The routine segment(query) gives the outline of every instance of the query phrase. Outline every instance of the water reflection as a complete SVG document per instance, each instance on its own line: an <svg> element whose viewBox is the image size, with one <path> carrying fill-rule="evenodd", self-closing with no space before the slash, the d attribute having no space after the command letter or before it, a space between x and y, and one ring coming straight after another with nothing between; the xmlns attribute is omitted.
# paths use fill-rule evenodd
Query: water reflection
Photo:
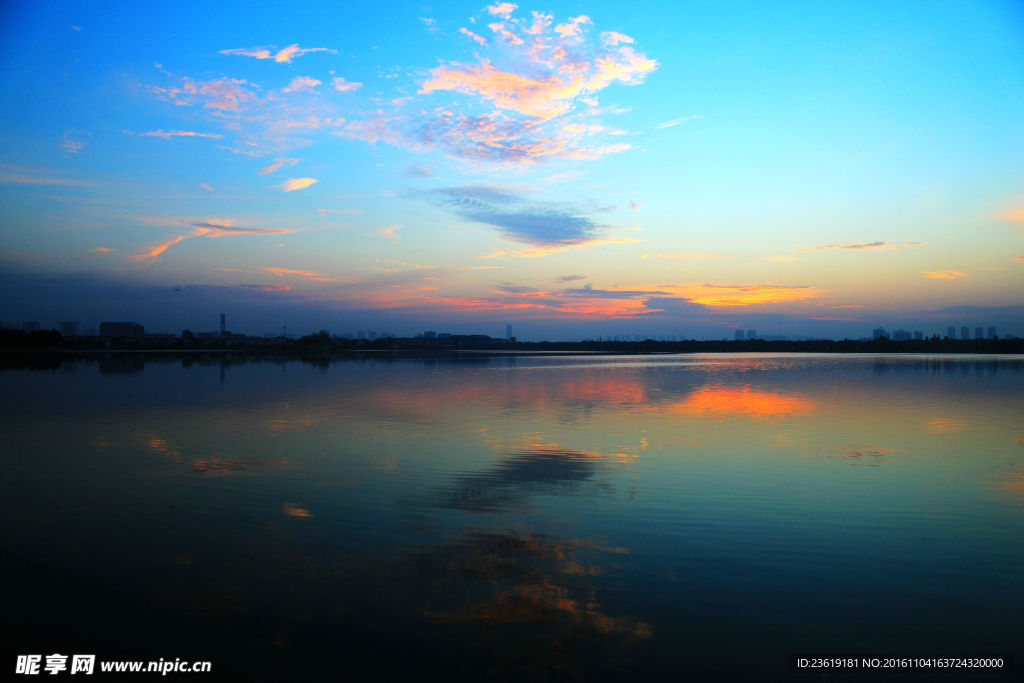
<svg viewBox="0 0 1024 683"><path fill-rule="evenodd" d="M454 481L442 488L438 495L438 506L481 512L508 511L527 506L531 497L539 495L573 495L582 491L585 483L596 473L599 462L607 458L597 453L572 449L552 443L536 443L505 454L497 464L483 471L460 474L454 477ZM604 482L595 483L595 489L604 494L614 494L614 486ZM616 458L629 457L619 453Z"/></svg>

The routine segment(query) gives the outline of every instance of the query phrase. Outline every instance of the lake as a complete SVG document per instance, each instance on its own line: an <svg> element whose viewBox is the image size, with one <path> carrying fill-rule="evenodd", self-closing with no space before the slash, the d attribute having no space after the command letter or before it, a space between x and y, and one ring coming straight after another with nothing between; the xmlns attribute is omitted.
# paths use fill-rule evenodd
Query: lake
<svg viewBox="0 0 1024 683"><path fill-rule="evenodd" d="M5 646L13 654L95 653L98 659L211 660L214 677L236 680L761 680L820 675L794 670L793 658L830 655L921 657L999 656L1008 660L1002 671L948 673L950 680L1021 680L1024 634L1024 357L989 356L769 355L544 356L463 355L453 359L369 357L316 363L192 355L122 353L6 366L0 372L3 477Z"/></svg>

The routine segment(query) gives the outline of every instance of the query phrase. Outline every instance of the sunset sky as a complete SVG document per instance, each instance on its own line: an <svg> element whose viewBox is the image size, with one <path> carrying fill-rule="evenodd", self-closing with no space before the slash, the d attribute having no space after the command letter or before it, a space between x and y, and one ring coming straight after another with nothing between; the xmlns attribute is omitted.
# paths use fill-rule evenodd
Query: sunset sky
<svg viewBox="0 0 1024 683"><path fill-rule="evenodd" d="M302 4L7 2L0 9L0 320L7 324L133 320L152 331L213 330L222 311L236 333L379 330L406 336L428 329L504 336L506 323L522 339L562 339L606 335L730 338L737 327L772 334L864 337L876 326L944 333L947 325L996 325L1001 333L1024 334L1024 4L975 2L568 2L540 4L306 2Z"/></svg>

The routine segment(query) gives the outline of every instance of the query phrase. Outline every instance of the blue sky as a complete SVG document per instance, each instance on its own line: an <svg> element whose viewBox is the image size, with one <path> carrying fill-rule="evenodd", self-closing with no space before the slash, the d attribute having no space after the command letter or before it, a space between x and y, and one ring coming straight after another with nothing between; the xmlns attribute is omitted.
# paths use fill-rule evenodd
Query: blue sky
<svg viewBox="0 0 1024 683"><path fill-rule="evenodd" d="M604 335L730 337L736 327L767 333L864 337L876 324L943 333L947 324L991 325L1024 335L1024 11L1018 3L549 3L544 5L308 3L299 8L230 5L170 7L144 3L23 3L0 9L2 98L0 137L0 281L7 292L0 315L3 322L77 320L85 328L107 319L137 320L151 329L213 329L222 310L236 332L379 329L407 335L425 328L502 335L508 322L525 339Z"/></svg>

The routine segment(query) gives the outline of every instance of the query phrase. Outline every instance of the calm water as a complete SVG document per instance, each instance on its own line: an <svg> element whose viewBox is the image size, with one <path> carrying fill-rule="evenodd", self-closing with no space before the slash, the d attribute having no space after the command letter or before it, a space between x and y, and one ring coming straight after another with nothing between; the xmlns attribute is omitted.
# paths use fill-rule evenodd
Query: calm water
<svg viewBox="0 0 1024 683"><path fill-rule="evenodd" d="M115 356L0 372L3 548L5 647L16 653L96 653L100 659L210 659L218 677L241 679L420 680L768 680L788 676L790 655L834 653L942 656L992 653L1017 657L1011 680L1020 680L1024 641L1024 363L1020 357L742 355L351 360L317 366L296 361L231 363L197 357Z"/></svg>

